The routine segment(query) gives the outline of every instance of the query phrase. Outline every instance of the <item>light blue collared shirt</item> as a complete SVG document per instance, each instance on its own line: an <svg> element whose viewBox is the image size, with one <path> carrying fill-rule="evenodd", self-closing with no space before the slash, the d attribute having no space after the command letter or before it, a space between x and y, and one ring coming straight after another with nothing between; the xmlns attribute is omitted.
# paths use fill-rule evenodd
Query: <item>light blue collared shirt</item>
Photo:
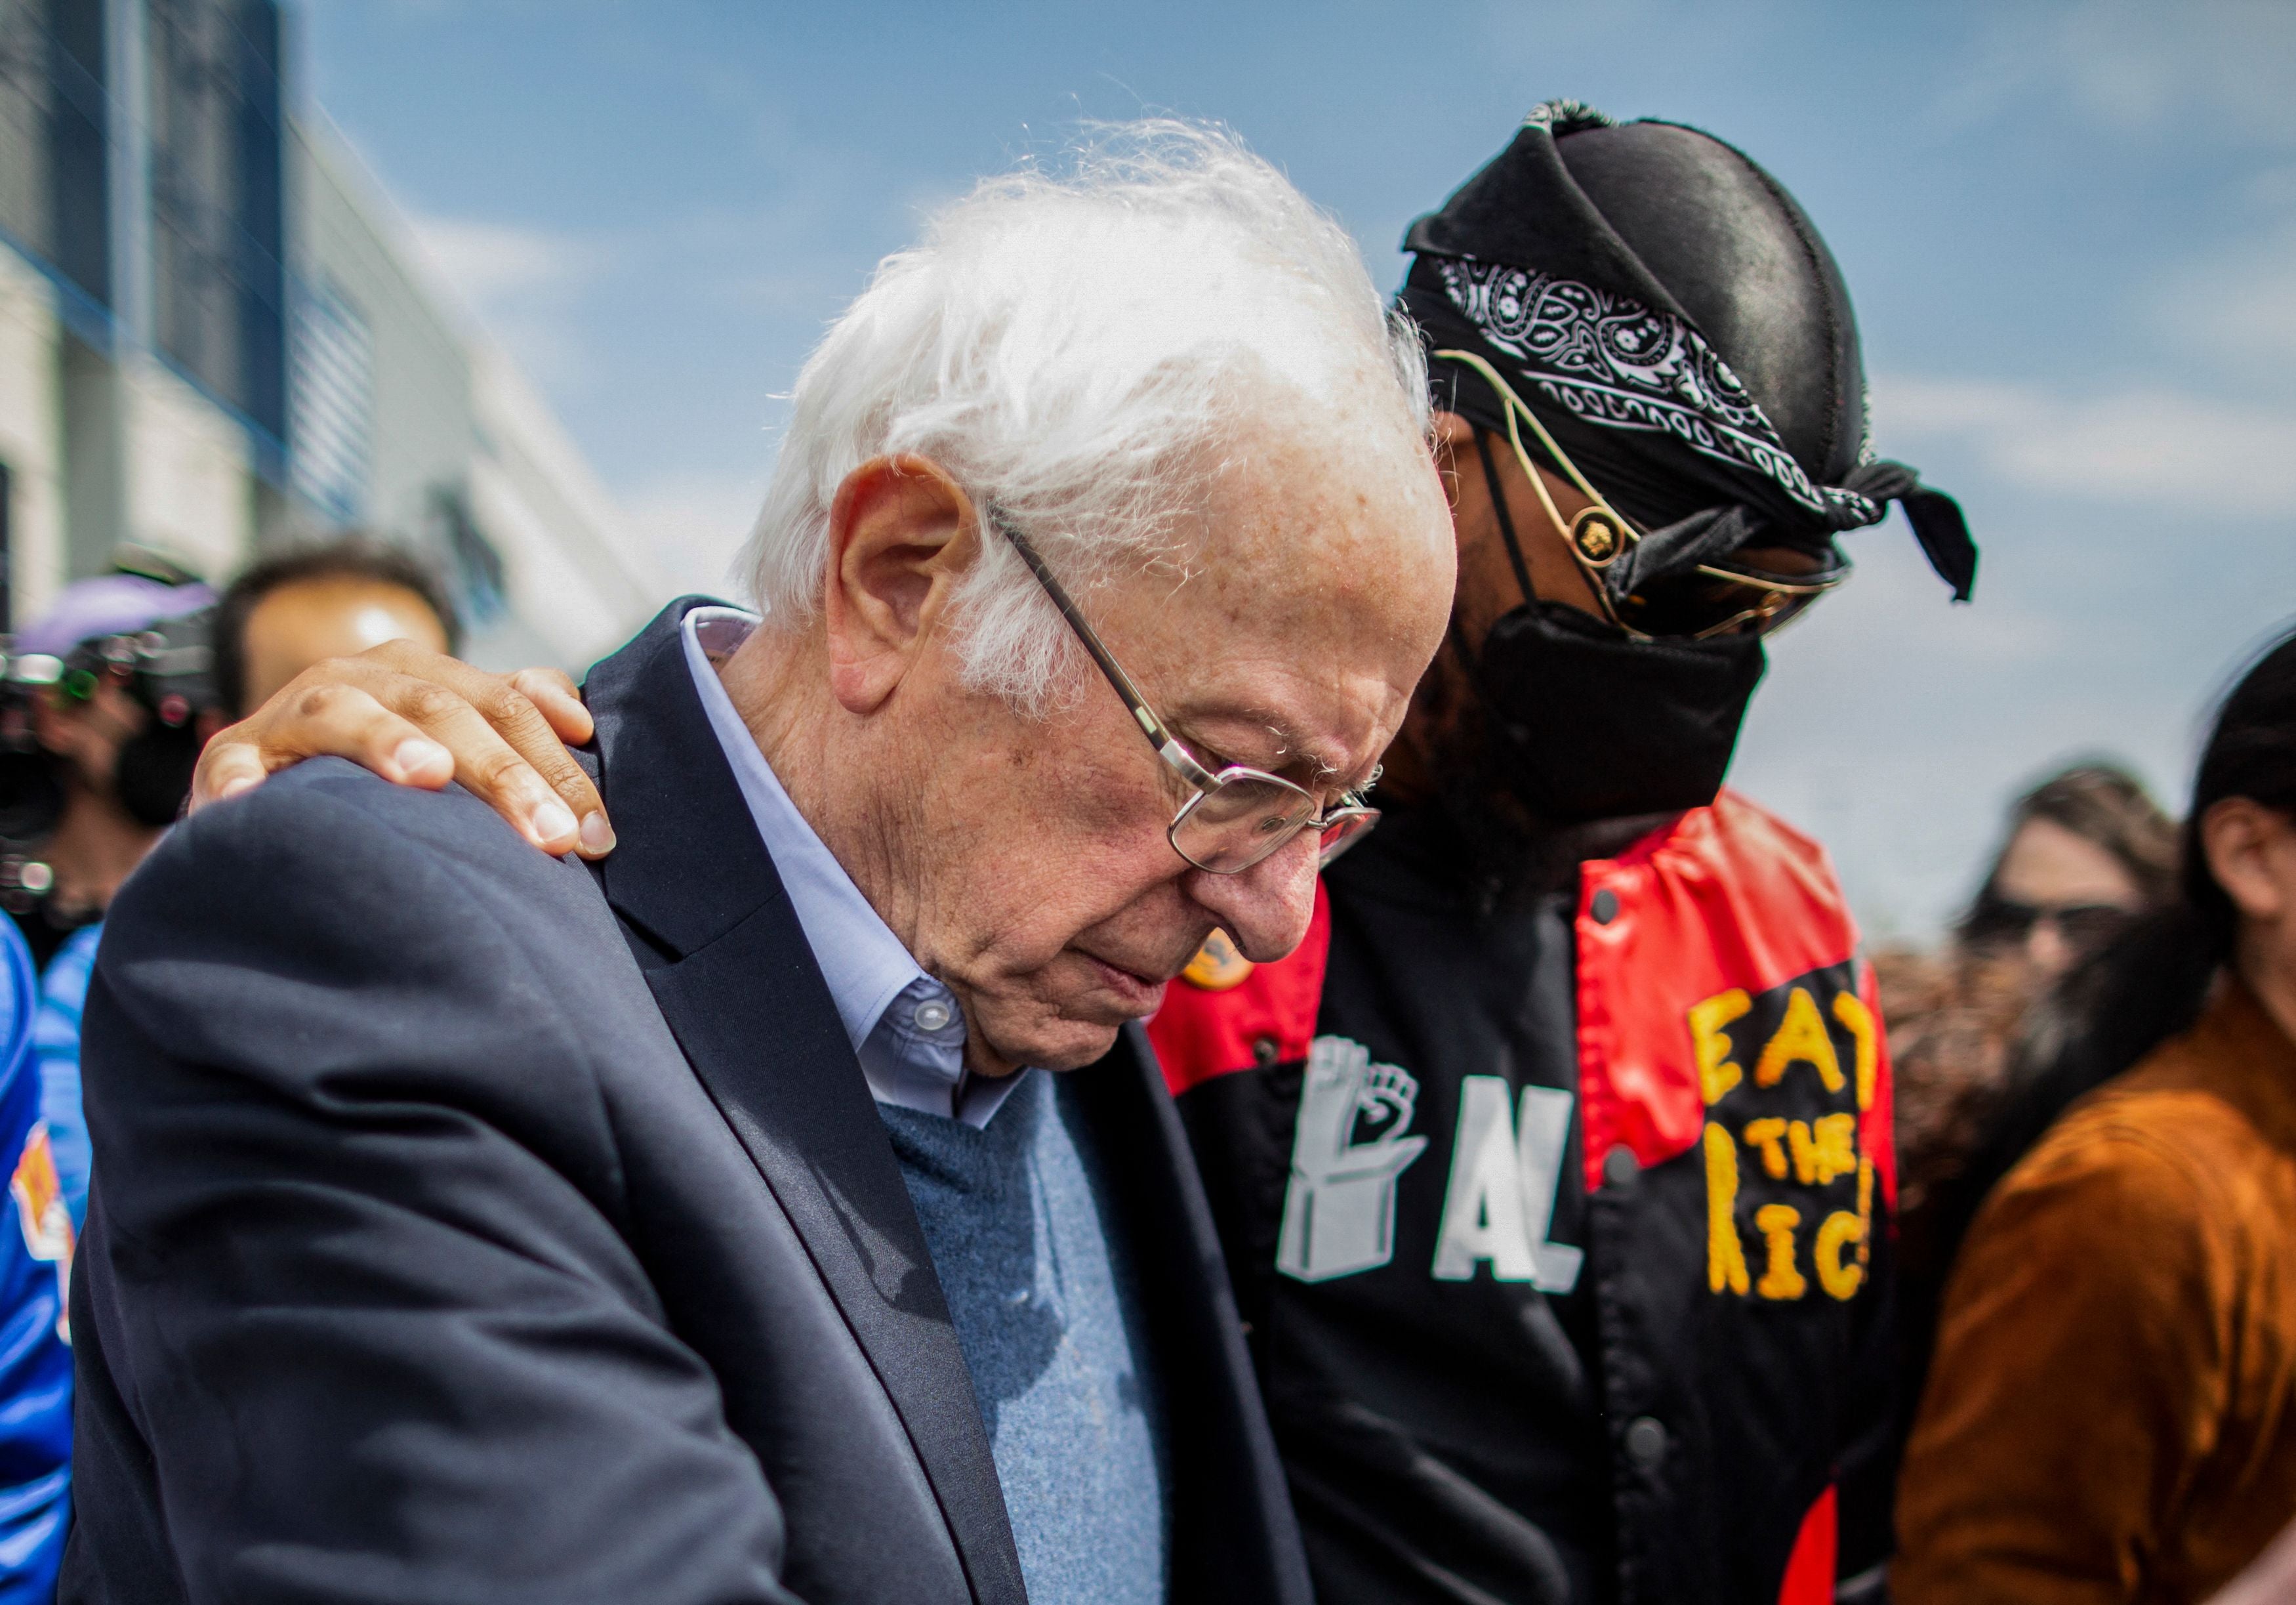
<svg viewBox="0 0 2296 1605"><path fill-rule="evenodd" d="M757 626L758 617L738 608L709 605L687 613L682 626L685 652L704 709L808 939L875 1100L983 1128L1029 1071L994 1078L968 1075L962 1059L967 1028L953 993L918 966L786 794L722 685L711 659L733 653Z"/></svg>

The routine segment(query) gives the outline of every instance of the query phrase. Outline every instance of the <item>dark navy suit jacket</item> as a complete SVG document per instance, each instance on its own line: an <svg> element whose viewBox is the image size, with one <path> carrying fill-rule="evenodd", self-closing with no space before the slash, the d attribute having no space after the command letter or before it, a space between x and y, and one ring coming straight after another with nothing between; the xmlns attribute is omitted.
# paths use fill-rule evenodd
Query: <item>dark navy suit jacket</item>
<svg viewBox="0 0 2296 1605"><path fill-rule="evenodd" d="M176 829L115 903L87 1008L86 1064L97 1185L72 1299L80 1398L66 1601L472 1602L1010 1602L1025 1597L988 1441L940 1289L884 1132L808 945L701 710L677 637L687 598L591 674L597 773L622 844L598 869L536 853L472 796L395 788L337 761L310 762ZM1082 1075L1142 1280L1170 1446L1174 1601L1305 1605L1306 1569L1195 1169L1143 1033Z"/></svg>

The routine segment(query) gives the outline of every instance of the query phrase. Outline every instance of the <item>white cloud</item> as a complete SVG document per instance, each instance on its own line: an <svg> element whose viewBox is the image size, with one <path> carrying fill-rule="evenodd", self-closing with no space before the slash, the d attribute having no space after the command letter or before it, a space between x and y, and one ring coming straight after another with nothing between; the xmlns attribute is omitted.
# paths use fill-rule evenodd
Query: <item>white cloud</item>
<svg viewBox="0 0 2296 1605"><path fill-rule="evenodd" d="M607 265L607 252L594 243L559 232L478 218L416 215L408 224L421 256L470 317L518 358L521 366L549 389L580 382L589 370L587 348L580 332L579 302Z"/></svg>
<svg viewBox="0 0 2296 1605"><path fill-rule="evenodd" d="M740 547L747 538L763 497L767 469L751 475L715 476L693 474L658 479L628 490L620 498L634 526L648 547L656 564L676 590L738 595L747 588L733 580L731 571Z"/></svg>
<svg viewBox="0 0 2296 1605"><path fill-rule="evenodd" d="M2261 514L2296 514L2296 410L2255 406L2170 389L2131 389L2078 398L2013 383L1898 375L1874 381L1876 436L1892 450L1908 438L1954 438L1965 441L1991 470L2020 488L2070 497Z"/></svg>
<svg viewBox="0 0 2296 1605"><path fill-rule="evenodd" d="M2226 125L2235 131L2276 140L2296 139L2296 99L2288 90L2296 69L2296 10L2283 0L2184 0L2169 6L2153 0L2089 0L2061 14L2050 58L2074 98L2100 118L2154 125L2188 114Z"/></svg>
<svg viewBox="0 0 2296 1605"><path fill-rule="evenodd" d="M2263 237L2181 267L2168 273L2156 302L2156 316L2163 333L2176 342L2199 350L2228 373L2268 383L2285 394L2296 372L2296 223L2284 223Z"/></svg>
<svg viewBox="0 0 2296 1605"><path fill-rule="evenodd" d="M2276 144L2296 143L2296 97L2287 92L2296 64L2296 8L2281 0L2182 0L2172 5L2152 0L2053 0L2050 4L1996 6L1980 33L1977 51L1941 103L1940 112L1953 121L1993 115L2035 94L2060 96L2100 123L2155 134L2178 123Z"/></svg>
<svg viewBox="0 0 2296 1605"><path fill-rule="evenodd" d="M455 292L475 308L482 309L512 297L566 292L590 279L599 265L597 250L572 237L548 230L472 218L430 216L412 218L409 224L423 256Z"/></svg>

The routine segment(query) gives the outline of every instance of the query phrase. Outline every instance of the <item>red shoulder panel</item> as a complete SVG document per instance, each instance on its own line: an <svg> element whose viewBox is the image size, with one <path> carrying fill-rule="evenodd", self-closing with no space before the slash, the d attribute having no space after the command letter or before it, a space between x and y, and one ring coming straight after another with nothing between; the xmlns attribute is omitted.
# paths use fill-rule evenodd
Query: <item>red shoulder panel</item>
<svg viewBox="0 0 2296 1605"><path fill-rule="evenodd" d="M1897 1201L1894 1134L1894 1086L1885 1024L1879 996L1878 977L1871 963L1863 964L1859 979L1859 995L1866 1007L1874 1032L1877 1063L1877 1091L1870 1107L1861 1114L1859 1127L1859 1150L1873 1156L1884 1199L1894 1212Z"/></svg>
<svg viewBox="0 0 2296 1605"><path fill-rule="evenodd" d="M1830 1485L1807 1512L1790 1556L1778 1598L1778 1605L1833 1605L1838 1564L1838 1499L1836 1488Z"/></svg>
<svg viewBox="0 0 2296 1605"><path fill-rule="evenodd" d="M1824 850L1740 795L1726 790L1710 807L1693 811L1612 859L1583 865L1576 934L1583 1149L1589 1189L1599 1189L1604 1156L1623 1143L1644 1166L1669 1159L1699 1143L1707 1111L1690 1011L1734 990L1755 996L1855 957L1857 934ZM1887 1060L1877 1024L1871 1032L1877 1083L1859 1132L1889 1193L1895 1191L1889 1137ZM1857 990L1871 1010L1874 992L1869 973Z"/></svg>
<svg viewBox="0 0 2296 1605"><path fill-rule="evenodd" d="M1330 916L1326 892L1318 881L1310 926L1300 946L1283 959L1258 964L1239 984L1221 991L1207 990L1182 976L1169 984L1164 1002L1146 1025L1169 1088L1175 1097L1211 1078L1278 1062L1307 1058L1315 1032L1330 943Z"/></svg>

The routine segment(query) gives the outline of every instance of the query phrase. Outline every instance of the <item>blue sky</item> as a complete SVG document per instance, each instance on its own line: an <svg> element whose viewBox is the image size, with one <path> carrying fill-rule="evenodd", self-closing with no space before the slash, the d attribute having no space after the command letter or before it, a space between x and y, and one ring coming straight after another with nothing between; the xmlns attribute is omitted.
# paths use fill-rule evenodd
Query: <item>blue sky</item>
<svg viewBox="0 0 2296 1605"><path fill-rule="evenodd" d="M898 5L511 0L307 0L299 12L303 83L406 211L444 278L537 380L681 587L717 586L771 465L782 393L820 330L931 206L1088 119L1164 111L1225 120L1355 230L1382 282L1400 282L1402 229L1503 144L1528 105L1555 95L1699 125L1742 147L1793 189L1841 258L1861 317L1880 447L1961 498L1987 555L1975 605L1950 608L1899 521L1849 538L1858 579L1777 642L1733 781L1829 841L1870 931L1924 934L1968 892L2009 795L2060 759L2103 751L2128 760L2173 803L2181 797L2205 702L2244 654L2296 607L2296 9L2277 0L1896 4L1619 3L1406 5L1361 3Z"/></svg>

